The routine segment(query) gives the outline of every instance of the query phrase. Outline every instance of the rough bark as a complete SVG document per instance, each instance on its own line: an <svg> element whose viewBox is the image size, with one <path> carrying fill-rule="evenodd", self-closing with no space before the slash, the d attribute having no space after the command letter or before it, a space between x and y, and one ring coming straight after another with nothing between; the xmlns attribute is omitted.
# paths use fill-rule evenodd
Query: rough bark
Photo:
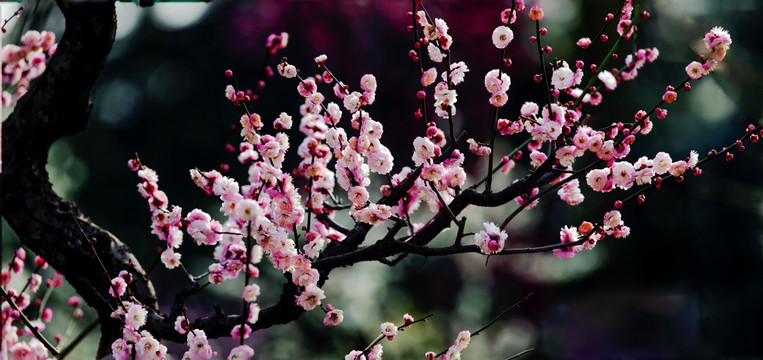
<svg viewBox="0 0 763 360"><path fill-rule="evenodd" d="M91 109L90 91L104 65L113 43L116 26L116 15L113 1L85 2L79 1L57 1L66 19L66 29L55 54L50 60L47 70L18 103L14 111L3 124L3 160L1 213L24 245L47 260L70 283L89 305L97 311L101 325L102 337L98 353L100 357L106 354L112 341L121 335L119 322L109 317L113 304L107 304L110 279L123 270L131 272L135 280L130 288L138 299L147 306L156 308L157 304L152 285L127 246L113 235L92 222L72 203L58 196L52 189L45 166L50 145L62 136L73 134L85 129ZM96 239L94 247L109 274L105 274L86 239ZM77 222L81 225L84 235L80 232Z"/></svg>

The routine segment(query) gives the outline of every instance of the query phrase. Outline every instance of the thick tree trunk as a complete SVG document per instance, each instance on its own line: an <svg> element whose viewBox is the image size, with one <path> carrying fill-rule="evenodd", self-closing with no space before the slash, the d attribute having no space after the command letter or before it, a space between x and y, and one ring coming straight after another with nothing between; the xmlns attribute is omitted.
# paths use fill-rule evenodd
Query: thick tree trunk
<svg viewBox="0 0 763 360"><path fill-rule="evenodd" d="M57 3L66 18L66 29L55 54L50 60L47 70L25 96L18 103L15 110L3 125L3 149L2 196L0 200L0 212L25 245L48 261L70 283L89 305L97 311L101 325L102 337L98 353L99 357L106 355L113 340L121 336L120 322L109 317L114 304L107 303L110 280L122 270L130 271L135 279L130 288L137 299L147 306L156 309L157 303L151 283L127 246L113 235L90 221L75 205L61 198L53 192L45 167L50 145L59 138L83 130L87 123L91 108L90 91L102 69L113 44L116 25L114 1L61 1ZM109 274L105 274L86 239L95 239L94 247ZM84 235L80 232L77 222L81 225Z"/></svg>

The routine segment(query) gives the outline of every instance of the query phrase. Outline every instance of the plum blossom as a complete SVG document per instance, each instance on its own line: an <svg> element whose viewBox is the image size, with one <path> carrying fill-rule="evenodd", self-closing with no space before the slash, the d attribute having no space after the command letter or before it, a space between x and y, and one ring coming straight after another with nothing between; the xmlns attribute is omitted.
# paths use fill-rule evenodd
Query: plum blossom
<svg viewBox="0 0 763 360"><path fill-rule="evenodd" d="M508 235L507 233L491 222L483 222L484 229L474 235L475 240L475 244L479 247L481 252L488 255L500 252L503 248Z"/></svg>
<svg viewBox="0 0 763 360"><path fill-rule="evenodd" d="M118 339L113 342L111 346L112 352L112 356L117 360L125 360L129 359L132 351L132 345L123 339Z"/></svg>
<svg viewBox="0 0 763 360"><path fill-rule="evenodd" d="M499 49L504 49L510 44L514 37L513 31L507 26L502 25L495 28L492 34L492 41L495 47Z"/></svg>
<svg viewBox="0 0 763 360"><path fill-rule="evenodd" d="M607 90L614 90L617 86L617 81L614 75L610 72L606 70L603 70L597 75L598 79L602 81Z"/></svg>
<svg viewBox="0 0 763 360"><path fill-rule="evenodd" d="M635 169L633 165L628 162L625 161L621 162L615 162L611 172L613 185L619 188L626 190L630 188L633 185L635 173Z"/></svg>
<svg viewBox="0 0 763 360"><path fill-rule="evenodd" d="M447 55L441 51L439 47L435 46L434 42L430 42L427 47L428 55L431 60L437 63L441 63Z"/></svg>
<svg viewBox="0 0 763 360"><path fill-rule="evenodd" d="M327 326L335 326L343 321L343 311L339 309L333 308L332 304L328 304L327 307L328 312L327 312L323 321L323 324Z"/></svg>
<svg viewBox="0 0 763 360"><path fill-rule="evenodd" d="M168 269L172 269L180 265L181 254L173 251L172 248L168 248L164 251L163 251L160 257L162 262Z"/></svg>
<svg viewBox="0 0 763 360"><path fill-rule="evenodd" d="M655 174L660 175L665 174L669 169L672 162L670 155L664 152L658 152L652 161L652 167Z"/></svg>
<svg viewBox="0 0 763 360"><path fill-rule="evenodd" d="M432 67L424 72L421 76L421 85L425 87L430 85L434 83L436 81L437 77L437 71L435 67Z"/></svg>
<svg viewBox="0 0 763 360"><path fill-rule="evenodd" d="M397 335L398 331L398 327L393 324L394 323L389 322L385 322L380 325L381 333L389 340L393 340L393 338Z"/></svg>
<svg viewBox="0 0 763 360"><path fill-rule="evenodd" d="M246 345L239 345L231 350L226 360L247 360L251 359L254 355L254 350L250 346Z"/></svg>
<svg viewBox="0 0 763 360"><path fill-rule="evenodd" d="M702 64L696 61L693 61L687 65L685 69L686 72L690 79L697 80L697 79L701 79L705 73L705 71L703 68Z"/></svg>
<svg viewBox="0 0 763 360"><path fill-rule="evenodd" d="M246 339L250 336L251 332L251 327L247 324L242 324L244 325L238 324L233 327L231 331L231 337L234 339L239 339L243 338Z"/></svg>
<svg viewBox="0 0 763 360"><path fill-rule="evenodd" d="M712 56L714 60L719 61L723 60L729 47L732 42L731 38L727 30L721 27L716 26L707 33L704 38L705 45L708 50L712 51Z"/></svg>
<svg viewBox="0 0 763 360"><path fill-rule="evenodd" d="M310 284L312 285L308 285L300 295L296 296L296 301L299 306L306 310L311 310L317 306L321 304L321 299L325 299L324 291L314 284Z"/></svg>
<svg viewBox="0 0 763 360"><path fill-rule="evenodd" d="M579 234L577 228L573 227L565 226L560 231L561 243L567 243L574 242L579 240ZM566 247L555 249L553 251L554 255L562 259L570 258L574 256L576 252L583 250L583 245L576 245L571 247Z"/></svg>
<svg viewBox="0 0 763 360"><path fill-rule="evenodd" d="M125 326L126 326L132 329L137 330L145 324L148 312L143 306L134 303L130 303L127 308L127 312L125 315Z"/></svg>
<svg viewBox="0 0 763 360"><path fill-rule="evenodd" d="M249 302L255 302L260 293L260 287L256 284L250 284L245 286L242 292L241 296L244 301Z"/></svg>
<svg viewBox="0 0 763 360"><path fill-rule="evenodd" d="M454 85L458 85L464 81L465 75L466 72L470 72L467 66L463 61L459 61L450 65L451 71L450 70L451 83ZM443 72L442 76L443 80L447 81L446 77L448 72Z"/></svg>
<svg viewBox="0 0 763 360"><path fill-rule="evenodd" d="M601 169L595 169L590 171L586 176L586 181L589 186L594 190L600 192L607 192L611 190L613 186L612 181L609 177L611 170L610 168L603 168Z"/></svg>
<svg viewBox="0 0 763 360"><path fill-rule="evenodd" d="M492 94L504 92L508 91L511 84L511 79L506 73L502 72L497 69L493 69L488 72L485 77L485 86L487 91ZM499 78L499 71L501 73Z"/></svg>

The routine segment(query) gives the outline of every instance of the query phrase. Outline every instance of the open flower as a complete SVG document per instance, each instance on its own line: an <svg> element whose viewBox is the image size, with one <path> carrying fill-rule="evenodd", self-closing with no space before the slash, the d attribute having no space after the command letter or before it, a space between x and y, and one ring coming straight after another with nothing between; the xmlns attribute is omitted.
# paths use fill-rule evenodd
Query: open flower
<svg viewBox="0 0 763 360"><path fill-rule="evenodd" d="M499 252L503 249L506 240L508 236L506 232L498 228L498 226L491 222L482 223L485 229L474 235L475 243L480 249L483 254L493 254Z"/></svg>

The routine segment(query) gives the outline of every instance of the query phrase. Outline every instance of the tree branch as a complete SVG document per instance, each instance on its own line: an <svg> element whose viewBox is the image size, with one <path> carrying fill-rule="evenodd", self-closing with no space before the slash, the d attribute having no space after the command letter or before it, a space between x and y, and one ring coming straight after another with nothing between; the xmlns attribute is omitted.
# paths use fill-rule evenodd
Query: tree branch
<svg viewBox="0 0 763 360"><path fill-rule="evenodd" d="M68 1L56 1L66 20L66 28L55 55L51 58L46 71L17 104L15 110L3 124L3 170L0 180L3 190L0 202L0 213L19 236L23 244L44 258L67 279L88 304L98 312L103 336L98 351L100 358L110 352L110 344L121 335L119 321L110 318L111 308L99 295L108 293L111 278L124 269L131 273L134 279L130 289L138 301L150 308L157 308L156 298L150 281L128 247L113 235L90 220L72 203L60 198L52 189L45 166L49 149L52 143L61 137L82 131L86 127L91 108L90 92L104 64L113 44L116 25L116 15L113 1ZM87 238L94 238L97 254L110 274L92 270L101 268L92 250L82 237L70 213L79 221Z"/></svg>

